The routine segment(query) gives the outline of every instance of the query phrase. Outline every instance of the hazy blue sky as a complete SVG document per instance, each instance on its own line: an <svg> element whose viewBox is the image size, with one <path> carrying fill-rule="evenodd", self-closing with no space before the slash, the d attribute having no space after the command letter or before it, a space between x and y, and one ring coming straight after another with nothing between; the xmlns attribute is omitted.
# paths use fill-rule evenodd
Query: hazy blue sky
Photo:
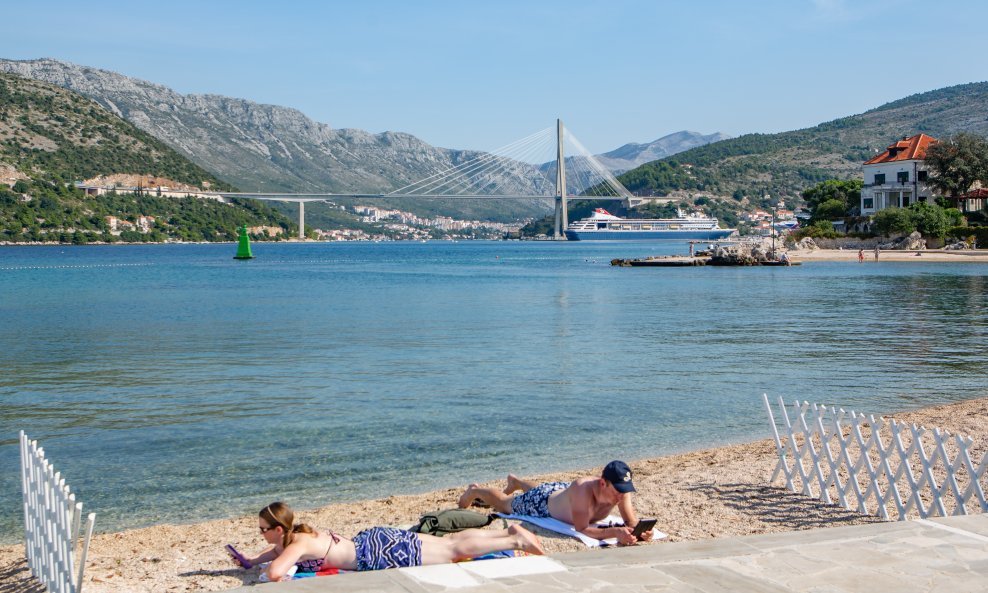
<svg viewBox="0 0 988 593"><path fill-rule="evenodd" d="M629 142L647 142L680 130L734 134L792 130L857 113L918 92L988 79L985 38L988 3L974 0L772 0L756 2L733 0L484 1L434 2L355 0L332 2L172 0L168 2L40 1L4 5L0 57L11 59L55 58L156 82L182 93L210 93L293 107L330 126L409 132L436 146L491 150L555 124L559 117L591 152L604 152Z"/></svg>

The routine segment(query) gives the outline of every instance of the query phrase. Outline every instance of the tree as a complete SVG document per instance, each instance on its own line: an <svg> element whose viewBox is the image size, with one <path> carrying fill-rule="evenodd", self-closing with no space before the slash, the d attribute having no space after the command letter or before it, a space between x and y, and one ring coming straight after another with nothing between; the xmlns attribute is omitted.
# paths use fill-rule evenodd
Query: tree
<svg viewBox="0 0 988 593"><path fill-rule="evenodd" d="M886 236L909 234L916 230L916 224L913 218L912 211L902 208L888 208L878 212L874 216L874 223L878 231Z"/></svg>
<svg viewBox="0 0 988 593"><path fill-rule="evenodd" d="M936 237L941 240L945 238L951 225L951 218L945 210L939 206L925 203L914 203L909 208L917 230L924 236Z"/></svg>
<svg viewBox="0 0 988 593"><path fill-rule="evenodd" d="M850 215L855 208L859 207L860 203L861 190L863 186L863 181L859 179L849 180L832 180L822 182L803 192L802 196L813 213L813 219L832 219ZM832 201L838 201L843 207L843 211L839 214L832 214L833 206L828 207L830 211L826 216L822 216L817 213L818 207L823 204Z"/></svg>
<svg viewBox="0 0 988 593"><path fill-rule="evenodd" d="M975 134L959 133L951 138L931 145L927 150L925 160L931 174L929 185L944 194L955 197L969 191L975 182L979 181L984 185L988 185L988 140Z"/></svg>
<svg viewBox="0 0 988 593"><path fill-rule="evenodd" d="M843 201L839 199L829 199L817 206L813 214L813 218L814 222L819 221L829 221L847 216L847 204Z"/></svg>

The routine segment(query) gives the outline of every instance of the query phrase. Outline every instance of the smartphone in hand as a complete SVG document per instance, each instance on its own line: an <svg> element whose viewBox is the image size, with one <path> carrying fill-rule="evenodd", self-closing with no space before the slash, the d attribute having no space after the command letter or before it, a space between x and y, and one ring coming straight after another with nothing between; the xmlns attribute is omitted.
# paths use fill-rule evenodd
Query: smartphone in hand
<svg viewBox="0 0 988 593"><path fill-rule="evenodd" d="M636 525L632 533L635 538L640 540L642 535L646 532L654 528L657 522L657 519L641 519Z"/></svg>
<svg viewBox="0 0 988 593"><path fill-rule="evenodd" d="M241 566L246 569L249 569L253 567L252 563L247 560L247 558L234 548L231 544L227 544L225 548L227 551L237 562Z"/></svg>

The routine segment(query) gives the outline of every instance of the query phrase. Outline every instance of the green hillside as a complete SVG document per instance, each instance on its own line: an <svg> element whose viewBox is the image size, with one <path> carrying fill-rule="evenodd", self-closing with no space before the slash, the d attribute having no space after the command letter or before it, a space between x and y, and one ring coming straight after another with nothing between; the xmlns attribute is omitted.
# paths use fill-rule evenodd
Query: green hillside
<svg viewBox="0 0 988 593"><path fill-rule="evenodd" d="M751 134L702 146L641 166L620 176L620 180L634 193L642 195L664 195L677 190L724 197L757 197L767 193L777 197L797 198L800 192L823 180L855 178L860 175L862 163L898 139L921 132L936 137L947 137L963 131L988 136L988 83L983 82L956 86L911 96L860 114L827 122L811 128L775 134Z"/></svg>
<svg viewBox="0 0 988 593"><path fill-rule="evenodd" d="M737 226L740 212L757 208L770 208L782 199L792 208L803 204L802 192L825 180L861 179L862 163L900 139L921 132L942 139L964 131L988 137L988 82L979 82L955 86L906 97L861 114L838 119L810 128L775 134L750 134L705 145L645 164L617 177L634 195L679 196L681 205L701 209L729 227ZM630 212L613 203L576 201L570 203L570 221L586 216L594 206L602 206L621 216L656 216L658 210ZM549 216L528 225L521 231L526 235L551 234L553 219Z"/></svg>
<svg viewBox="0 0 988 593"><path fill-rule="evenodd" d="M152 137L109 112L91 100L59 87L7 74L0 74L0 176L5 183L0 182L0 241L50 241L82 243L96 241L235 240L237 225L278 227L286 234L294 233L292 220L260 203L249 201L224 202L198 198L165 198L148 195L117 195L89 196L74 187L73 182L100 176L119 174L152 176L193 188L220 190L236 190ZM140 216L155 218L151 228L130 231L131 224ZM123 221L122 231L112 232L106 217L115 217Z"/></svg>

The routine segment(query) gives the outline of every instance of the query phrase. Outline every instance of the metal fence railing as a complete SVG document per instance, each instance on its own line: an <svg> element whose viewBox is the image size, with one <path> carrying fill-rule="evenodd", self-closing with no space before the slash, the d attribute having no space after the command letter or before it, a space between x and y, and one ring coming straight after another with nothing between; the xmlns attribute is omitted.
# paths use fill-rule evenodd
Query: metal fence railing
<svg viewBox="0 0 988 593"><path fill-rule="evenodd" d="M38 446L37 441L31 441L21 430L20 444L25 530L25 548L28 566L34 576L52 593L81 593L85 564L95 519L95 513L88 514L84 539L76 562L76 550L80 536L83 503L77 501L61 476L45 458L43 449Z"/></svg>
<svg viewBox="0 0 988 593"><path fill-rule="evenodd" d="M845 508L864 514L875 514L887 520L894 516L901 521L916 514L920 517L959 515L988 511L988 451L978 460L971 438L915 425L806 402L794 402L788 411L782 397L778 402L782 427L778 425L767 395L763 395L779 457L771 482L783 477L789 490L818 498L828 504L836 502Z"/></svg>

